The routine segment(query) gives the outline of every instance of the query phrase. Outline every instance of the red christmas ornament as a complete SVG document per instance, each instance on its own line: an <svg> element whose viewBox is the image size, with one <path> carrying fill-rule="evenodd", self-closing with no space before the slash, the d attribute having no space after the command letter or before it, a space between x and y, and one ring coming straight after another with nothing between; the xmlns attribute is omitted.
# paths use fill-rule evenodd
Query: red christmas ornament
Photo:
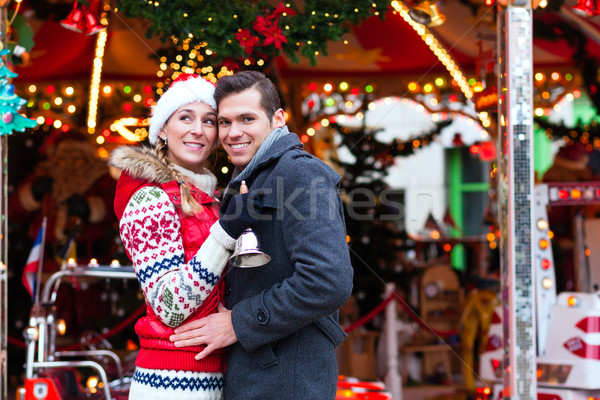
<svg viewBox="0 0 600 400"><path fill-rule="evenodd" d="M76 0L73 5L73 8L67 17L60 22L61 26L65 27L65 28L79 33L84 32L85 27L84 18L84 14L82 10L78 8L78 3Z"/></svg>
<svg viewBox="0 0 600 400"><path fill-rule="evenodd" d="M98 33L104 29L104 26L99 22L97 17L90 11L88 9L85 13L85 31L86 35L93 35Z"/></svg>
<svg viewBox="0 0 600 400"><path fill-rule="evenodd" d="M578 0L577 4L572 7L573 12L581 16L588 17L593 16L597 13L598 9L597 0Z"/></svg>
<svg viewBox="0 0 600 400"><path fill-rule="evenodd" d="M67 29L80 33L84 33L87 35L91 35L96 34L103 30L104 26L99 21L95 14L85 7L81 8L78 7L78 2L74 1L73 8L67 17L60 22L61 25Z"/></svg>

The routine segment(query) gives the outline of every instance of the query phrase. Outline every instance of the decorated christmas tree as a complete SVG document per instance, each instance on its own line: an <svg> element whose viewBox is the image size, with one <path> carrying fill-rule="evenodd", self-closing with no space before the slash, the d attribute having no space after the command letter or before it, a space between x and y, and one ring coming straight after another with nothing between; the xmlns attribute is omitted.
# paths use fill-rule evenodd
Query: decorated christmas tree
<svg viewBox="0 0 600 400"><path fill-rule="evenodd" d="M18 113L18 109L27 102L15 94L15 86L8 81L18 75L9 70L4 61L4 56L8 55L10 51L3 48L0 52L0 115L1 119L0 130L0 136L3 135L11 134L15 131L21 132L28 128L32 128L38 125L36 121L24 117Z"/></svg>
<svg viewBox="0 0 600 400"><path fill-rule="evenodd" d="M385 178L398 157L406 157L414 154L434 140L451 121L441 121L430 131L404 141L396 138L390 142L382 142L377 139L378 130L369 129L365 126L350 128L333 123L329 126L338 133L339 146L349 150L351 162L347 162L337 159L336 163L343 168L342 181L342 196L344 200L346 215L346 224L352 264L354 268L354 289L362 314L372 310L380 301L387 282L396 282L397 286L402 290L409 285L412 272L401 259L404 252L415 247L415 242L409 238L404 226L403 199L401 192L390 190Z"/></svg>

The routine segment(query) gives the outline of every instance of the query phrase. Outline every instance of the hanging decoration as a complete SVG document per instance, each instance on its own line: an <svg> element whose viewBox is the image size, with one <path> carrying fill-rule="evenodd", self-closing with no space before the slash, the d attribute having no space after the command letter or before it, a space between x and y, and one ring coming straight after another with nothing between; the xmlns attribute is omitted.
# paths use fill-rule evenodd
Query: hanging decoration
<svg viewBox="0 0 600 400"><path fill-rule="evenodd" d="M598 72L599 66L598 59L589 53L586 48L588 38L580 29L557 17L553 17L549 14L546 19L538 18L534 19L534 27L535 37L550 40L555 42L561 40L570 45L573 51L573 58L576 68L579 68L585 89L588 94L591 101L597 110L600 111L600 83L598 77Z"/></svg>
<svg viewBox="0 0 600 400"><path fill-rule="evenodd" d="M364 88L351 87L347 82L343 81L338 84L326 83L320 91L316 83L309 83L307 93L303 100L301 107L303 118L305 123L314 121L323 117L341 114L352 115L362 110L371 99L374 90L374 86L370 84L365 85Z"/></svg>
<svg viewBox="0 0 600 400"><path fill-rule="evenodd" d="M600 14L600 3L596 0L578 0L576 5L572 7L573 11L579 15L585 17L589 17L594 16Z"/></svg>
<svg viewBox="0 0 600 400"><path fill-rule="evenodd" d="M74 1L73 8L66 18L60 21L60 24L67 29L75 32L84 33L87 35L93 35L101 32L105 27L99 20L89 7L86 6L78 7L78 1Z"/></svg>
<svg viewBox="0 0 600 400"><path fill-rule="evenodd" d="M394 164L395 157L413 155L418 149L423 148L430 144L441 132L446 127L452 123L452 119L449 118L442 121L436 122L436 127L430 131L406 140L396 139L389 143L383 143L377 140L374 136L380 131L374 131L365 127L357 128L345 127L336 122L330 124L329 127L340 133L342 138L342 144L347 143L351 149L353 154L357 159L356 164L349 165L337 159L337 163L346 168L356 166L360 161L373 156L372 161L375 165L375 169L385 173L385 169Z"/></svg>
<svg viewBox="0 0 600 400"><path fill-rule="evenodd" d="M23 117L18 111L20 107L24 105L26 101L18 96L15 92L15 87L9 80L19 75L9 70L5 64L4 59L11 51L0 47L0 115L1 120L0 127L0 136L12 134L15 131L21 132L28 128L32 128L38 125L36 121ZM0 41L0 46L5 46Z"/></svg>
<svg viewBox="0 0 600 400"><path fill-rule="evenodd" d="M273 3L266 0L244 1L228 1L210 0L199 2L191 2L187 0L152 1L126 0L116 0L114 11L129 17L142 17L150 22L147 37L160 36L164 41L174 42L177 46L177 54L164 54L168 64L175 63L186 68L185 72L197 72L198 68L213 66L218 71L223 67L229 70L236 70L243 66L261 68L274 57L284 54L295 62L299 62L301 57L307 58L312 65L316 65L318 55L327 55L327 42L341 40L342 36L349 31L350 26L373 15L382 17L390 3L377 0L358 0L351 2L334 2L326 0L313 0L302 2Z"/></svg>
<svg viewBox="0 0 600 400"><path fill-rule="evenodd" d="M411 9L410 8L409 14L412 19L416 22L420 24L424 25L428 27L434 27L442 25L446 20L445 15L440 12L437 5L435 1L424 0Z"/></svg>
<svg viewBox="0 0 600 400"><path fill-rule="evenodd" d="M348 115L353 115L362 110L376 97L377 87L370 83L360 86L351 85L346 81L336 82L332 80L320 86L313 82L306 85L302 88L304 95L301 107L304 122L310 122L324 117L341 114ZM450 104L467 104L467 100L458 89L451 84L443 77L439 76L430 82L426 81L421 84L411 80L406 86L406 92L402 95L402 99L411 99L417 102L421 102L431 112L450 112L450 109L440 109L441 104L446 107Z"/></svg>
<svg viewBox="0 0 600 400"><path fill-rule="evenodd" d="M377 90L375 84L368 83L360 85L352 85L346 81L337 82L330 80L323 84L312 82L302 86L299 91L304 95L301 105L304 126L308 126L305 132L300 135L302 142L306 143L323 128L328 128L332 123L342 125L364 119L366 110L372 111L379 107L399 103L406 104L413 103L419 113L423 112L429 115L433 122L444 121L448 119L462 116L474 121L478 120L478 115L467 105L468 101L457 88L449 84L443 77L439 76L421 85L414 81L409 82L406 87L407 91L402 97L387 97L374 100Z"/></svg>
<svg viewBox="0 0 600 400"><path fill-rule="evenodd" d="M546 118L536 117L533 119L539 127L544 130L549 140L554 141L562 140L567 144L578 142L580 142L586 145L588 151L600 149L600 125L597 121L593 120L588 124L584 124L580 120L575 127L568 127L562 122L555 124L548 122Z"/></svg>

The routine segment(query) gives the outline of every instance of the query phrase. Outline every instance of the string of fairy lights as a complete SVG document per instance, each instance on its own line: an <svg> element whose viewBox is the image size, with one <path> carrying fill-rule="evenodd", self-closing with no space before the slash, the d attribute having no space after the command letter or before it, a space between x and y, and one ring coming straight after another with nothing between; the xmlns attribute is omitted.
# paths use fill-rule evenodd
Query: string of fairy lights
<svg viewBox="0 0 600 400"><path fill-rule="evenodd" d="M409 14L410 9L404 5L401 1L393 0L391 5L395 12L399 14L404 20L408 24L415 30L424 42L428 45L430 49L438 58L446 68L450 74L467 98L471 98L473 96L473 92L469 84L467 79L460 70L459 66L455 63L453 59L443 46L427 28L427 27L414 21Z"/></svg>
<svg viewBox="0 0 600 400"><path fill-rule="evenodd" d="M301 136L302 141L306 143L321 129L327 127L331 122L352 123L353 119L361 120L365 117L364 110L371 111L390 102L398 103L400 99L393 96L381 98L377 97L377 88L375 84L367 84L363 86L354 86L347 80L337 83L333 81L321 85L313 82L306 84L306 95L303 101L312 122ZM149 107L155 102L154 88L151 84L135 83L130 84L109 82L100 84L97 90L99 102L120 102L119 112L120 116L96 133L96 141L100 146L115 133L131 142L142 140L146 137L147 116ZM71 119L85 107L84 98L87 90L84 84L68 83L43 86L28 85L26 90L29 95L27 106L30 110L29 114L40 124L67 132L72 128ZM424 113L434 120L439 115L436 109L442 109L441 114L454 103L461 103L465 100L445 82L444 77L438 77L422 84L412 81L406 84L407 93L404 98L416 101L422 107L415 108L415 112ZM535 108L535 116L547 116L582 96L581 90L574 89L552 103L541 105ZM547 87L548 83L563 85L561 79L552 79L553 73L543 78L538 73L537 88L538 96L543 99L551 90ZM321 111L310 115L310 109L318 109Z"/></svg>
<svg viewBox="0 0 600 400"><path fill-rule="evenodd" d="M301 140L306 144L320 129L328 127L330 123L352 123L353 119L361 120L365 117L364 112L373 110L382 105L402 103L397 96L378 97L376 84L370 84L353 86L350 82L344 80L338 83L331 81L323 84L311 83L305 84L303 89L304 97L301 108L305 119L312 122L301 136ZM413 101L421 106L416 108L416 112L423 113L436 122L438 118L447 114L458 115L464 114L456 108L468 103L465 95L456 89L455 81L450 82L441 75L420 83L413 80L406 83L403 99ZM534 112L536 116L548 116L582 96L581 90L577 89L577 84L571 74L554 71L550 73L536 72L534 84L536 104ZM475 119L484 128L488 128L481 122L481 113L477 114L465 115L468 119ZM469 78L467 82L474 87L481 85L475 78Z"/></svg>
<svg viewBox="0 0 600 400"><path fill-rule="evenodd" d="M154 82L141 82L135 81L130 83L120 82L102 82L98 88L98 113L103 116L104 122L100 122L91 134L98 146L98 152L101 157L107 157L109 153L108 145L118 143L131 143L144 140L147 135L147 117L151 105L155 103ZM82 120L86 107L89 107L89 86L84 82L66 82L62 81L44 85L38 84L22 84L20 89L28 100L26 104L28 110L26 114L38 121L38 127L34 129L49 132L54 129L65 133L76 129L87 122L87 119Z"/></svg>
<svg viewBox="0 0 600 400"><path fill-rule="evenodd" d="M97 116L98 102L100 90L102 68L105 48L107 39L106 27L97 36L97 40L94 60L93 61L93 67L89 93L89 100L87 124L88 132L91 134L95 133L97 122Z"/></svg>
<svg viewBox="0 0 600 400"><path fill-rule="evenodd" d="M200 66L211 51L206 44L192 46L187 39L175 44L178 51L188 52L186 62L182 56L169 63L166 57L161 57L157 77L164 80L151 85L103 83L101 78L104 53L107 42L107 29L98 33L90 83L88 87L71 83L59 88L49 84L45 91L29 84L28 93L37 95L29 100L27 105L38 123L67 132L71 127L68 122L74 114L82 112L84 105L67 99L80 98L83 91L88 91L86 126L88 133L96 135L96 142L101 146L114 132L129 141L143 140L147 134L146 128L148 109L165 88L167 82L181 73L198 73L214 82L220 77L234 72L226 67ZM434 94L423 98L427 98L424 109L459 102L467 102L483 87L477 78L466 76L444 47L426 27L414 21L408 13L409 9L402 1L391 1L393 13L398 13L417 33L448 71L451 81L439 75L428 82L411 81L406 84L406 97L413 99L420 95ZM374 102L377 95L376 83L368 83L359 85L343 80L338 82L308 83L308 90L303 102L303 108L318 99L323 102L325 108L336 108L342 118L364 118L363 102L368 110L378 106ZM539 72L535 76L534 86L537 91L539 99L535 112L536 116L547 115L558 108L562 99L569 101L580 96L581 92L568 86L574 81L571 74L555 72L548 74ZM124 99L121 115L110 123L98 122L99 103L117 93ZM308 117L313 121L301 136L302 142L308 142L317 131L332 122L340 122L335 115L314 114ZM489 128L492 120L484 110L477 115L482 127ZM108 23L107 13L112 9L105 3L100 22L105 27ZM260 67L265 61L260 58L251 61L249 57L245 62ZM555 87L563 87L561 92ZM430 113L434 118L436 113ZM63 120L61 114L66 116Z"/></svg>

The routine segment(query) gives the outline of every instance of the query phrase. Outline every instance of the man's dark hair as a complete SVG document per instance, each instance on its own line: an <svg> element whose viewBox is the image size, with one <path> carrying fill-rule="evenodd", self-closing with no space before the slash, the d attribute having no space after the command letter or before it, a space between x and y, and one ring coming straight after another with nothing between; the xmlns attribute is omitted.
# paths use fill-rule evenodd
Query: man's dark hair
<svg viewBox="0 0 600 400"><path fill-rule="evenodd" d="M261 105L270 121L274 114L281 106L279 95L276 88L270 79L267 78L263 73L256 71L240 71L240 72L220 78L217 82L214 94L215 100L218 108L221 101L226 97L232 94L236 94L252 88L257 89L261 95Z"/></svg>

